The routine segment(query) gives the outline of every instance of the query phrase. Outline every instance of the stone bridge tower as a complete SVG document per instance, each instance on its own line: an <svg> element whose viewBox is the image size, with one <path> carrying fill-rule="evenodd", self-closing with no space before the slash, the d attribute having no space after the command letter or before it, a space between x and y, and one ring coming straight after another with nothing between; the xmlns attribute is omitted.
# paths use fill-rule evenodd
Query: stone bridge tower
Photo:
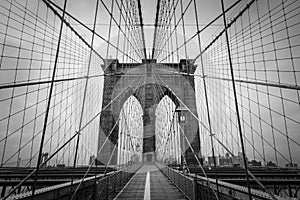
<svg viewBox="0 0 300 200"><path fill-rule="evenodd" d="M189 75L195 73L196 66L191 63L191 60L182 60L178 63L171 63L157 64L155 60L145 60L141 63L119 63L118 60L110 59L102 67L105 73L104 80L103 100L102 107L103 110L100 117L100 129L98 143L98 152L105 141L107 136L109 137L100 153L99 152L96 159L102 163L107 163L116 144L118 139L118 125L114 126L119 117L121 109L125 101L132 95L137 98L143 109L143 123L144 127L143 154L152 154L155 160L155 110L161 99L166 95L171 98L177 107L184 103L193 114L186 112L186 123L184 127L185 133L195 152L198 156L199 150L199 123L193 115L197 116L194 77ZM186 148L184 153L188 163L195 163L196 161L191 150L185 144ZM111 159L110 164L116 164L117 156L117 152L115 152Z"/></svg>

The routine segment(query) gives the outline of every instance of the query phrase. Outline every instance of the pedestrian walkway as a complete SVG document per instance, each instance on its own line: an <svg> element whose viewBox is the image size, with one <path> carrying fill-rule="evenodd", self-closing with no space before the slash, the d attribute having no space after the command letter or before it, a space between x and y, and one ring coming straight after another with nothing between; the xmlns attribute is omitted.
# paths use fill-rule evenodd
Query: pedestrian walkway
<svg viewBox="0 0 300 200"><path fill-rule="evenodd" d="M176 200L181 200L185 199L184 195L170 182L154 164L144 164L141 168L132 178L123 189L119 193L115 198L117 200L128 199L132 200L136 199L153 200L169 200L167 199Z"/></svg>

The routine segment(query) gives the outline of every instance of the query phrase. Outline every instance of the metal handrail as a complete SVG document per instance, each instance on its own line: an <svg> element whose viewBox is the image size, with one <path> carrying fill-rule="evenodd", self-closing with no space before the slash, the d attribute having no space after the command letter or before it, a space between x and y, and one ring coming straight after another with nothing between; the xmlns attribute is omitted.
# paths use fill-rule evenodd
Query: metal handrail
<svg viewBox="0 0 300 200"><path fill-rule="evenodd" d="M206 199L213 200L217 199L212 190L216 190L216 180L212 178L208 178L200 176L196 174L185 174L178 170L165 166L159 166L164 175L168 177L188 199L192 200L201 199ZM219 199L230 200L236 200L249 199L248 195L248 191L246 187L233 184L218 180L219 192ZM256 200L270 200L272 199L268 193L255 189L251 189L252 198ZM285 198L277 196L275 197L280 200L287 199L291 198ZM208 185L208 180L210 183L210 188Z"/></svg>
<svg viewBox="0 0 300 200"><path fill-rule="evenodd" d="M91 199L106 199L110 196L114 194L118 189L122 188L133 175L141 166L141 164L136 164L126 168L104 174L100 174L95 176L89 177L83 179L79 179L73 182L72 187L73 191L82 181L82 183L76 194L75 199L82 199L86 200ZM70 196L70 192L71 182L60 184L52 186L39 189L35 190L35 198L40 199L46 200L55 199L64 199L69 200ZM31 191L15 195L8 198L9 199L23 199L23 200L31 198Z"/></svg>

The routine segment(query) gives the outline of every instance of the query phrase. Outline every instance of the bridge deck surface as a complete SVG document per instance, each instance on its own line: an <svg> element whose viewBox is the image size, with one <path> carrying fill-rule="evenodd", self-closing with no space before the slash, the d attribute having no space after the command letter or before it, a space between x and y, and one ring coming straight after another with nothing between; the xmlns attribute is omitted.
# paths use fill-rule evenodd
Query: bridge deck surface
<svg viewBox="0 0 300 200"><path fill-rule="evenodd" d="M185 199L184 195L169 181L155 165L151 164L145 164L133 177L123 189L119 193L116 197L115 200L128 199L151 199L153 200L158 199L169 200L167 199L178 200Z"/></svg>

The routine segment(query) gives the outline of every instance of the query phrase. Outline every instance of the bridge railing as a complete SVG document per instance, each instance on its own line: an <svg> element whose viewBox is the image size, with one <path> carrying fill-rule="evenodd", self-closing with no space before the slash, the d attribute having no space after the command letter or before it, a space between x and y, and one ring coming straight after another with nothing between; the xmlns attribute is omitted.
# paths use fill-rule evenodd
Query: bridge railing
<svg viewBox="0 0 300 200"><path fill-rule="evenodd" d="M178 171L170 168L168 167L164 167L160 169L184 194L187 197L192 200L195 199L197 199L195 195L196 195L196 189L194 179L190 177L186 176Z"/></svg>
<svg viewBox="0 0 300 200"><path fill-rule="evenodd" d="M179 171L165 166L166 167L160 167L161 171L181 190L188 199L192 200L197 199L201 199L216 200L218 194L220 199L225 200L235 200L248 199L248 191L246 187L241 186L224 182L225 181L218 181L219 191L219 195L218 193L215 179L208 178L208 179L202 176L198 176L194 174L190 174L186 175ZM262 191L251 189L253 199L260 200L268 200L273 199L267 193ZM280 197L281 200L285 198Z"/></svg>
<svg viewBox="0 0 300 200"><path fill-rule="evenodd" d="M38 199L48 200L53 199L68 200L72 199L85 200L96 199L98 200L107 199L115 193L127 183L128 181L140 167L140 164L136 164L129 167L114 172L110 172L105 175L101 174L83 179L76 180L73 183L69 182L35 190L35 198ZM9 197L9 199L31 199L31 191L24 193Z"/></svg>

